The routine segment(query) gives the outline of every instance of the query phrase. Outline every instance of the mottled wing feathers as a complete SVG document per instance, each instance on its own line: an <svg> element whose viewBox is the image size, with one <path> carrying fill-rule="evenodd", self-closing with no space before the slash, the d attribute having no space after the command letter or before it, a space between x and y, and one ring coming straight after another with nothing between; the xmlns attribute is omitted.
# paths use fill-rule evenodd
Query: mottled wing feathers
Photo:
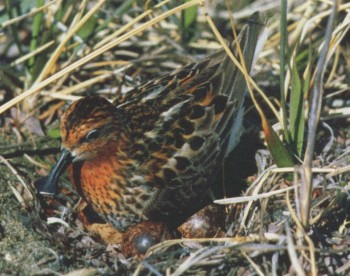
<svg viewBox="0 0 350 276"><path fill-rule="evenodd" d="M127 114L131 125L133 143L136 147L130 153L130 157L138 161L138 165L135 169L133 179L137 179L134 184L131 179L130 185L140 186L140 178L145 183L158 188L153 200L147 206L145 212L148 217L154 219L162 219L170 217L172 212L183 213L185 216L193 211L190 206L197 209L218 172L226 153L233 123L236 118L246 87L245 77L233 63L224 50L222 50L197 63L190 64L169 75L154 80L133 90L113 103ZM252 62L260 28L259 24L251 23L240 33L240 43L244 56L248 72ZM231 48L236 57L238 57L236 46L232 43Z"/></svg>

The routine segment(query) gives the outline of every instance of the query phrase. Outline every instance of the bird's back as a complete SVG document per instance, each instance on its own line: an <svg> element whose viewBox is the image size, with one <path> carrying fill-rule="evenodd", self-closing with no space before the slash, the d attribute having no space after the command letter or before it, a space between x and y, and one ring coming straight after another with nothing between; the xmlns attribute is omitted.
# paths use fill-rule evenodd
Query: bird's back
<svg viewBox="0 0 350 276"><path fill-rule="evenodd" d="M136 165L129 176L128 188L125 192L125 196L133 199L133 203L140 207L140 211L145 214L148 219L157 220L166 220L176 224L180 222L200 207L211 184L215 181L225 156L233 148L229 143L232 134L232 127L237 118L247 86L244 75L234 64L223 49L198 62L190 64L172 73L149 82L142 86L136 88L114 102L118 109L123 110L128 118L130 124L132 146L128 151L129 156L134 160ZM239 38L247 70L249 73L252 63L261 25L256 16L241 32ZM230 47L235 56L239 60L238 50L234 41ZM149 194L150 198L145 197L134 198L135 191L140 194Z"/></svg>

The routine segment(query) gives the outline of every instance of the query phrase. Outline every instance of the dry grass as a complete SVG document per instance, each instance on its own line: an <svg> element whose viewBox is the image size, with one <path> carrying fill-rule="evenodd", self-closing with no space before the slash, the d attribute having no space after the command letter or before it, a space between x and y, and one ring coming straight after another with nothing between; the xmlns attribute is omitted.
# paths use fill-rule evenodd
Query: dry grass
<svg viewBox="0 0 350 276"><path fill-rule="evenodd" d="M339 0L333 25L327 30L326 26L332 13L332 1L290 1L288 9L285 66L281 74L279 1L258 0L235 8L233 15L236 29L254 11L258 10L266 21L267 41L253 73L251 97L255 103L247 102L248 129L261 129L259 118L266 117L280 138L291 145L285 133L294 128L290 124L291 105L289 101L298 74L301 84L303 109L306 119L316 118L303 123L308 134L314 129L315 137L303 136L301 152L293 151L294 167L278 168L265 147L255 153L256 164L246 170L252 172L239 196L215 201L227 206L227 226L225 238L168 240L151 248L143 260L127 259L121 254L119 245L105 245L84 231L74 211L79 200L65 179L63 193L57 199L44 203L38 201L32 185L36 178L46 175L59 148L58 120L65 107L73 100L85 95L99 94L112 99L138 84L172 70L221 46L218 36L213 34L213 22L226 41L232 40L232 26L225 1L212 1L201 6L201 0L191 0L180 6L173 1L164 1L156 5L149 1L142 5L132 1L66 1L53 0L38 8L30 7L26 1L18 6L8 6L8 10L0 15L0 120L1 128L0 161L1 178L0 270L5 273L54 274L73 272L77 275L99 274L175 275L294 274L346 274L350 272L350 162L349 48L350 4ZM199 14L188 18L181 12L188 7L198 7ZM323 101L313 102L312 97L318 93ZM234 186L233 179L226 179L226 186ZM280 87L284 92L286 103L280 98ZM31 248L26 249L29 236ZM22 229L19 235L14 229Z"/></svg>

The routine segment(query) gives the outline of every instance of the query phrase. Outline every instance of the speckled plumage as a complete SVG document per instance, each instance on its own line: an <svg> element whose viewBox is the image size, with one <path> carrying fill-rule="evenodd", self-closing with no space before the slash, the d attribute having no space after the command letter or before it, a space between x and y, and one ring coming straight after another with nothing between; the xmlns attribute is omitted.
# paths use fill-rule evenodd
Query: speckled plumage
<svg viewBox="0 0 350 276"><path fill-rule="evenodd" d="M100 216L109 222L120 231L124 231L132 225L145 220L164 221L172 226L178 224L195 212L199 208L218 173L227 152L232 126L237 116L246 88L244 76L235 66L223 49L196 63L190 64L172 73L156 79L134 89L111 103L100 96L89 96L75 102L67 109L61 119L62 146L65 156L69 156L67 163L73 161L70 170L70 177L78 191ZM259 24L252 23L240 34L241 45L248 71L251 65L258 36ZM56 184L58 176L67 166L60 164L58 169L54 168L48 186ZM235 42L230 46L237 57Z"/></svg>

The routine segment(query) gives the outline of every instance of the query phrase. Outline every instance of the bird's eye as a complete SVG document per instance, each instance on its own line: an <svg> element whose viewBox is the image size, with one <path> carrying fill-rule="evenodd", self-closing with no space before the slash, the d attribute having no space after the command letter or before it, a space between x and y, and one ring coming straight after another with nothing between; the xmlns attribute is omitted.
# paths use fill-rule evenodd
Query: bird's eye
<svg viewBox="0 0 350 276"><path fill-rule="evenodd" d="M90 133L89 131L85 138L86 141L89 142L93 141L99 137L100 135L100 130L97 129L93 129L95 130L91 130Z"/></svg>

